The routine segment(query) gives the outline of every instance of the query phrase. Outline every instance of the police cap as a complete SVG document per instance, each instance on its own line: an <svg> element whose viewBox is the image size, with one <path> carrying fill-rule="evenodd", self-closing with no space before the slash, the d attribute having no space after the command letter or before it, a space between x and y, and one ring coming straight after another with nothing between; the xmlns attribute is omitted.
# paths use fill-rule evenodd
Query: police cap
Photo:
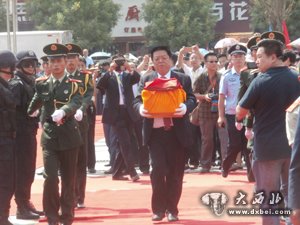
<svg viewBox="0 0 300 225"><path fill-rule="evenodd" d="M14 67L17 61L16 57L15 56L11 51L7 50L1 50L0 53L0 68Z"/></svg>
<svg viewBox="0 0 300 225"><path fill-rule="evenodd" d="M68 49L68 51L67 55L82 55L82 51L81 47L75 44L69 43L65 45Z"/></svg>
<svg viewBox="0 0 300 225"><path fill-rule="evenodd" d="M284 44L285 44L285 38L283 34L284 33L282 33L278 31L267 31L269 32L265 32L261 35L261 39L274 39L280 41Z"/></svg>
<svg viewBox="0 0 300 225"><path fill-rule="evenodd" d="M231 46L228 51L228 54L232 55L233 54L242 54L246 55L247 51L247 48L244 46L240 44L236 44L232 46Z"/></svg>
<svg viewBox="0 0 300 225"><path fill-rule="evenodd" d="M46 45L43 49L43 52L48 56L46 57L50 58L65 57L66 56L68 52L68 48L65 45L56 43Z"/></svg>
<svg viewBox="0 0 300 225"><path fill-rule="evenodd" d="M261 34L258 33L254 35L255 36L250 37L247 43L247 48L251 50L255 49L256 47L257 49L257 44L261 39Z"/></svg>

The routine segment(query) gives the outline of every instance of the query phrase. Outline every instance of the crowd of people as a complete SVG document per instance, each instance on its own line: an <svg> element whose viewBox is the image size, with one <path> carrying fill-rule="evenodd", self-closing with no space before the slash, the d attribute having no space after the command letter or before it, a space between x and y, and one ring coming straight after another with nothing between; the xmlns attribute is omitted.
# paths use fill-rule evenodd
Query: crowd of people
<svg viewBox="0 0 300 225"><path fill-rule="evenodd" d="M242 168L245 162L248 181L255 182L255 192L264 191L269 198L273 192L281 193L284 199L284 207L293 209L293 216L285 218L287 224L300 225L299 187L300 119L297 124L300 101L299 67L300 55L284 48L284 35L277 31L253 35L246 45L236 44L229 47L226 55L211 51L202 55L197 45L189 47L185 46L173 54L167 46L157 46L136 62L129 61L121 54L114 55L111 59L96 65L88 55L88 50L71 43L64 45L55 43L45 46L41 64L33 51L19 51L16 55L9 51L0 51L0 146L0 225L11 225L8 219L11 198L15 196L18 219L36 219L45 214L50 225L71 225L74 219L74 208L85 208L85 190L87 173L95 173L96 162L94 141L96 112L100 101L104 134L110 157L107 174L112 174L112 180L130 180L137 183L140 179L137 167L144 174L150 174L152 190L151 206L153 214L152 221L161 221L166 217L169 222L178 220L178 205L182 191L182 186L185 169L195 169L200 167L200 173L210 173L216 165L221 171L221 176L226 178L231 171ZM37 210L31 202L31 186L34 179L37 144L35 138L39 126L42 130L41 141L44 164L43 210ZM262 216L262 225L280 225L280 216ZM195 113L199 121L192 124L190 118ZM264 203L260 208L279 208ZM61 182L61 191L59 191L59 174Z"/></svg>

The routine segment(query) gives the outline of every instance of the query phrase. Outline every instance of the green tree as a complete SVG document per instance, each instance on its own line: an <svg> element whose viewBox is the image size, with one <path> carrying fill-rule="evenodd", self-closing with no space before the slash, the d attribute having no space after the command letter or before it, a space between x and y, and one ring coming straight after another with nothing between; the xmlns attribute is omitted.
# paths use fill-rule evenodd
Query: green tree
<svg viewBox="0 0 300 225"><path fill-rule="evenodd" d="M282 31L282 21L285 20L291 37L295 37L296 31L300 29L300 24L296 22L300 20L300 1L290 0L251 0L251 6L250 10L251 16L251 26L254 32L263 32L269 29L270 24L273 30Z"/></svg>
<svg viewBox="0 0 300 225"><path fill-rule="evenodd" d="M34 22L37 30L72 30L73 34L74 42L81 46L83 48L104 48L111 43L111 30L116 25L119 15L120 5L116 4L111 0L66 0L54 1L56 0L49 1L31 0L26 3L27 14Z"/></svg>
<svg viewBox="0 0 300 225"><path fill-rule="evenodd" d="M206 46L209 41L213 39L214 35L214 29L216 22L216 18L211 13L211 9L213 5L213 0L167 0L169 1L161 0L147 0L145 4L143 4L144 18L148 24L145 28L144 33L149 42L149 45L155 45L160 44L169 45L173 50L177 50L184 46L190 46L198 43L201 46Z"/></svg>
<svg viewBox="0 0 300 225"><path fill-rule="evenodd" d="M0 0L0 32L5 32L7 31L6 26L6 6L4 1L2 0Z"/></svg>

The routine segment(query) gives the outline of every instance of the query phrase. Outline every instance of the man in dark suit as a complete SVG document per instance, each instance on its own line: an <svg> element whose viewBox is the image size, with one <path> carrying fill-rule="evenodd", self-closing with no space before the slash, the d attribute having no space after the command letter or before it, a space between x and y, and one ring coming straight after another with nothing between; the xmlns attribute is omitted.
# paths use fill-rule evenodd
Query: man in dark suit
<svg viewBox="0 0 300 225"><path fill-rule="evenodd" d="M97 84L97 88L101 90L105 90L106 98L103 111L102 122L108 124L112 125L112 131L116 134L119 144L120 150L117 154L113 168L113 180L127 180L127 178L122 176L122 172L125 168L134 182L140 179L134 167L134 160L131 147L131 140L130 136L133 123L139 118L139 116L132 107L133 97L132 85L139 82L141 76L135 71L131 71L130 67L123 57L114 57L111 67L109 72L101 76Z"/></svg>
<svg viewBox="0 0 300 225"><path fill-rule="evenodd" d="M291 161L289 173L289 188L288 195L289 193L288 200L289 208L293 210L293 215L291 216L291 220L294 225L300 225L300 202L299 204L300 194L299 190L300 188L300 161L299 163L300 155L300 121L298 118L297 128L294 145L293 147Z"/></svg>
<svg viewBox="0 0 300 225"><path fill-rule="evenodd" d="M71 225L74 217L74 204L75 200L74 196L77 159L79 148L82 142L78 124L74 117L75 112L82 104L82 98L79 92L79 85L78 81L67 77L65 72L66 62L66 54L69 52L66 46L54 43L44 47L44 52L48 55L50 68L52 73L49 77L42 77L36 80L36 92L28 108L28 114L32 115L35 111L44 106L44 114L45 122L43 125L43 132L41 138L41 143L43 150L44 168L45 166L44 176L45 178L43 196L43 206L45 214L48 220L49 225L58 225L60 223L64 225ZM61 175L61 193L59 190L58 168L60 169ZM61 215L58 214L61 207Z"/></svg>
<svg viewBox="0 0 300 225"><path fill-rule="evenodd" d="M152 221L159 221L163 219L166 213L168 221L178 221L178 210L177 206L181 196L186 152L184 150L192 140L192 136L188 124L188 113L195 107L196 99L192 92L191 81L190 77L178 72L171 71L171 52L169 48L165 46L160 46L152 49L151 53L151 57L154 64L155 71L142 77L140 83L139 92L134 102L134 108L144 117L143 126L143 142L149 146L152 170L151 172L152 196L152 210L153 212ZM146 82L155 80L157 78L164 78L162 79L176 78L180 83L186 93L186 101L180 104L174 113L174 118L157 118L153 119L144 106L141 94Z"/></svg>

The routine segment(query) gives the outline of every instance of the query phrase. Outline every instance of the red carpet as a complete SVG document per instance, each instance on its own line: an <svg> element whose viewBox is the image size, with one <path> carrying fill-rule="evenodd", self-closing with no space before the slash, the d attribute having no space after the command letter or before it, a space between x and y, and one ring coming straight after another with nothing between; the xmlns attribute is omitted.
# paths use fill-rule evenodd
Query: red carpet
<svg viewBox="0 0 300 225"><path fill-rule="evenodd" d="M151 193L150 176L141 176L141 180L135 183L128 181L113 181L109 175L101 178L88 178L86 192L86 208L75 211L75 219L74 224L79 225L145 225L154 224L151 220L151 204L150 206ZM245 171L232 172L227 179L222 178L220 173L203 174L193 173L186 174L184 178L183 192L179 206L179 215L180 221L170 223L165 219L160 222L154 222L157 224L206 225L225 225L229 224L244 225L261 224L259 216L250 216L246 217L238 216L229 216L225 213L220 217L213 215L209 208L203 205L200 200L201 196L208 192L223 192L228 196L229 200L227 207L234 207L234 200L239 190L248 193L248 202L252 197L253 184L247 183L246 178ZM41 198L42 199L43 179L36 179L32 187L32 201L38 209L42 208ZM103 138L102 125L98 116L96 128L96 140ZM42 166L41 154L38 154L37 167ZM11 215L15 215L15 204L12 199L12 204ZM45 219L41 219L39 224L46 225Z"/></svg>

